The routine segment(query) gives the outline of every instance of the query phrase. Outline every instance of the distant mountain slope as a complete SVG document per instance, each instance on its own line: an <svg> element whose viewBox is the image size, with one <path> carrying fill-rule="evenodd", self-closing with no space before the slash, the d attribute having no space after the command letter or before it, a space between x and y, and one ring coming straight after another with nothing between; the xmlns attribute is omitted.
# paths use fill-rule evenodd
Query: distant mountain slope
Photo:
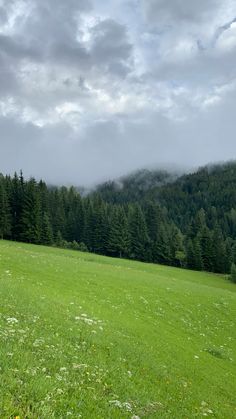
<svg viewBox="0 0 236 419"><path fill-rule="evenodd" d="M140 171L125 177L117 182L110 182L100 185L97 190L104 201L114 203L122 203L138 202L141 204L147 201L154 201L167 209L170 219L175 222L184 233L188 227L191 220L199 210L204 209L209 227L217 221L221 226L225 236L232 234L229 230L232 223L236 223L236 162L230 162L230 163L208 166L201 168L193 173L180 176L163 171L154 171L146 170ZM233 235L236 239L236 226Z"/></svg>
<svg viewBox="0 0 236 419"><path fill-rule="evenodd" d="M144 200L147 196L151 195L161 187L168 184L173 183L180 175L162 170L150 170L144 169L135 172L131 174L118 179L119 180L106 182L100 185L96 189L96 193L100 194L103 200L110 203L117 203L121 204L131 202L138 202Z"/></svg>
<svg viewBox="0 0 236 419"><path fill-rule="evenodd" d="M216 217L218 222L222 225L224 231L227 227L226 222L223 226L222 219L228 214L231 219L236 208L236 163L233 162L222 165L218 165L201 168L195 173L182 176L174 182L151 191L150 196L159 201L159 203L167 208L170 217L184 230L186 226L198 210L202 209L206 212L208 224L212 224L212 218Z"/></svg>

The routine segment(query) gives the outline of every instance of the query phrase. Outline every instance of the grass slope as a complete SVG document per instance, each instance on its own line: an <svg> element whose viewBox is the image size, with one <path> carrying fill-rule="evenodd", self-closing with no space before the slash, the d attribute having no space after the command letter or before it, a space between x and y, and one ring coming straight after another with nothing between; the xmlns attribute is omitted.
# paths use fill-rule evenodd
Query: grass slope
<svg viewBox="0 0 236 419"><path fill-rule="evenodd" d="M178 418L200 418L205 416L230 419L236 417L235 395L236 391L236 347L235 342L236 286L220 276L103 257L64 250L0 241L0 418L18 417L23 418Z"/></svg>

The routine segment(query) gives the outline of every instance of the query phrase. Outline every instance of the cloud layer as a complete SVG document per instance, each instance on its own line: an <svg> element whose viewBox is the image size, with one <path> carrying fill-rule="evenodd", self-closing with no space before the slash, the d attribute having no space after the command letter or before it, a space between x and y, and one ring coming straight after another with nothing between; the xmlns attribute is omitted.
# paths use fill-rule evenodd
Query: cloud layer
<svg viewBox="0 0 236 419"><path fill-rule="evenodd" d="M0 0L0 172L9 173L22 168L27 176L44 177L48 182L59 183L89 184L117 176L140 167L170 164L192 166L236 157L235 127L236 73L236 4L234 0L215 0L192 2L185 0L109 0L105 2L94 0Z"/></svg>

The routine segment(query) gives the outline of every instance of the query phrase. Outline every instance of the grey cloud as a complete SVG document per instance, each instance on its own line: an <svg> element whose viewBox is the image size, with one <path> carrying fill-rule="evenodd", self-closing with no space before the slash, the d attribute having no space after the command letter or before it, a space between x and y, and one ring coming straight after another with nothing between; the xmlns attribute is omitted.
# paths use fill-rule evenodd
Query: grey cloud
<svg viewBox="0 0 236 419"><path fill-rule="evenodd" d="M0 52L0 99L4 97L4 96L8 96L9 94L13 94L17 91L19 86L18 85L16 76L14 71L2 56Z"/></svg>
<svg viewBox="0 0 236 419"><path fill-rule="evenodd" d="M92 45L91 52L95 65L99 65L108 69L109 72L117 74L126 75L130 71L130 67L128 64L132 62L130 62L132 51L132 46L128 39L127 32L125 26L118 23L111 19L107 19L100 22L92 28L91 32L92 36Z"/></svg>
<svg viewBox="0 0 236 419"><path fill-rule="evenodd" d="M50 183L83 184L89 185L111 177L119 176L128 171L147 166L170 165L174 163L176 165L195 166L214 160L230 159L235 156L236 151L232 128L234 124L235 115L233 111L236 95L232 93L219 105L210 109L207 113L199 113L185 122L175 122L156 113L138 113L131 118L123 117L92 123L83 133L74 132L69 126L64 123L53 125L49 127L37 128L29 124L12 124L12 120L0 120L0 128L3 133L1 144L0 167L5 172L11 172L16 169L23 168L27 176L45 177Z"/></svg>
<svg viewBox="0 0 236 419"><path fill-rule="evenodd" d="M209 17L218 8L221 3L220 0L200 0L196 1L182 0L143 0L143 4L144 10L148 19L152 22L156 22L161 25L179 24L181 22L198 22Z"/></svg>
<svg viewBox="0 0 236 419"><path fill-rule="evenodd" d="M15 40L14 38L0 34L0 51L1 55L9 58L10 59L14 62L18 60L24 59L28 59L36 61L40 60L41 56L41 55L37 49L31 44L24 44L24 40L23 39L19 39Z"/></svg>
<svg viewBox="0 0 236 419"><path fill-rule="evenodd" d="M6 12L3 7L0 7L0 23L1 25L5 24L8 20L8 17Z"/></svg>

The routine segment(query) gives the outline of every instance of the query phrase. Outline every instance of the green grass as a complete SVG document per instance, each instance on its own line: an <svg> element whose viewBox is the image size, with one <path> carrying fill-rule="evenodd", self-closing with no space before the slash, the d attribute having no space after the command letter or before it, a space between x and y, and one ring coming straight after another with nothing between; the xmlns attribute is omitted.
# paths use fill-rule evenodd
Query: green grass
<svg viewBox="0 0 236 419"><path fill-rule="evenodd" d="M0 241L0 418L71 418L188 418L201 418L206 416L219 419L236 417L236 326L236 286L222 276L102 257L71 251Z"/></svg>

